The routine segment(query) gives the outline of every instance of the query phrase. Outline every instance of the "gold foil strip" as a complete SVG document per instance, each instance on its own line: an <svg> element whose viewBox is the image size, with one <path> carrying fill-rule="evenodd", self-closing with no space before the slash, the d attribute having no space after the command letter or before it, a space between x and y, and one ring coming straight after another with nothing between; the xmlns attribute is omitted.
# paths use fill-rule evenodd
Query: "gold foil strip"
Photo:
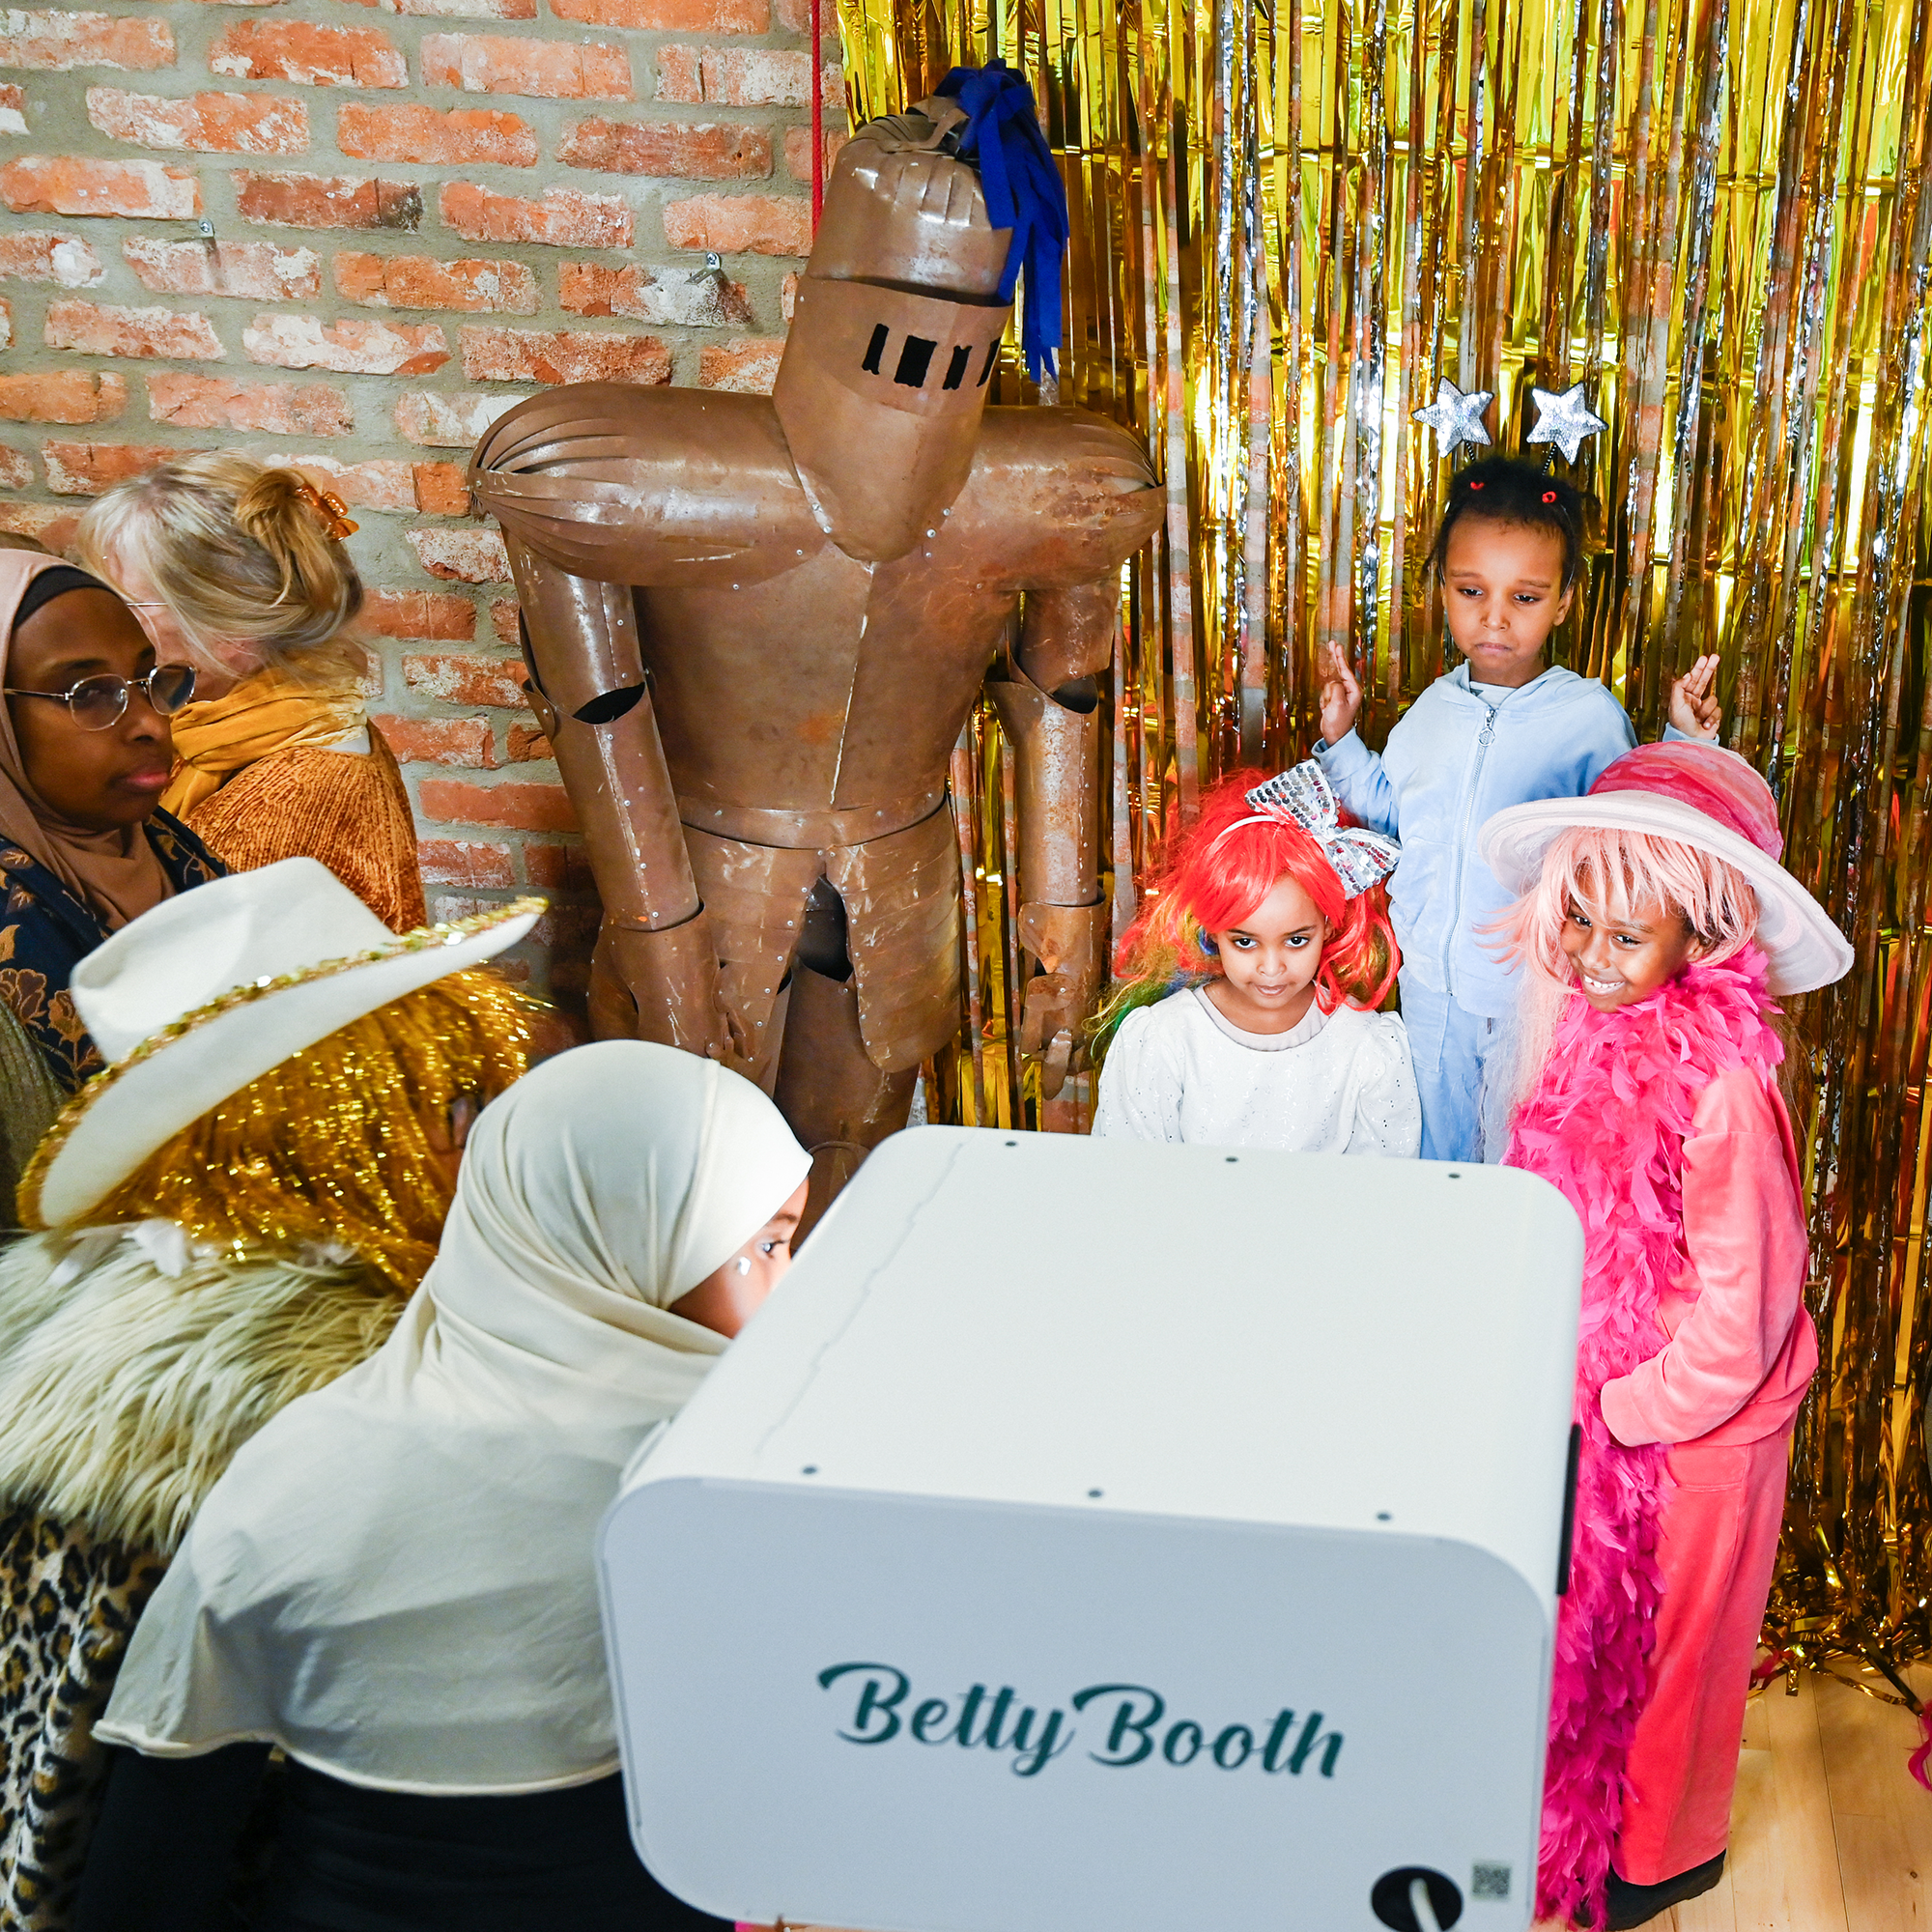
<svg viewBox="0 0 1932 1932"><path fill-rule="evenodd" d="M1721 655L1726 742L1764 770L1781 799L1789 863L1854 938L1858 966L1839 987L1791 1003L1791 1077L1811 1198L1824 1373L1800 1423L1772 1632L1796 1655L1901 1659L1932 1649L1932 1505L1922 1411L1932 1346L1925 1230L1932 951L1926 912L1932 836L1932 503L1927 491L1932 338L1932 0L1817 0L1776 9L1725 0L839 0L855 119L915 100L953 63L1001 55L1032 81L1073 211L1060 398L1137 427L1170 491L1168 525L1126 570L1108 745L1116 927L1159 846L1215 777L1242 757L1288 763L1314 740L1322 647L1344 649L1361 677L1372 744L1445 664L1438 595L1424 561L1452 464L1411 415L1441 377L1496 393L1487 420L1499 449L1519 449L1535 413L1528 390L1580 383L1609 426L1574 469L1603 506L1576 609L1554 641L1556 660L1612 686L1647 738L1661 730L1667 681L1704 650ZM1041 1109L1037 1076L1009 1054L1011 984L1024 972L1005 900L1012 870L998 726L983 707L968 732L978 916L983 1109L975 1106L971 1050L938 1074L944 1117L1077 1130L1092 1100L1082 1080ZM997 400L1033 401L1009 347Z"/></svg>

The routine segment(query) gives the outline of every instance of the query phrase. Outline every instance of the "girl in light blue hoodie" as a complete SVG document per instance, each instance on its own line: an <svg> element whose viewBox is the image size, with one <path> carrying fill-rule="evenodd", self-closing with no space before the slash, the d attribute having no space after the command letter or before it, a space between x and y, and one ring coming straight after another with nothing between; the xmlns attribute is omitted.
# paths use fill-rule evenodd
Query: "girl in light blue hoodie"
<svg viewBox="0 0 1932 1932"><path fill-rule="evenodd" d="M1379 756L1354 731L1361 688L1337 652L1322 691L1318 756L1344 808L1361 824L1400 838L1403 856L1389 883L1390 915L1402 951L1401 1005L1423 1107L1422 1158L1466 1161L1484 1159L1484 1069L1496 1063L1516 1003L1516 974L1495 961L1482 935L1510 900L1478 854L1475 835L1492 813L1536 799L1578 796L1636 740L1625 710L1604 685L1544 662L1549 635L1570 611L1583 559L1584 501L1573 485L1520 460L1492 457L1456 473L1431 557L1444 590L1446 627L1464 662L1427 688L1392 730ZM1713 683L1719 659L1708 655L1670 686L1668 735L1715 741L1720 713Z"/></svg>

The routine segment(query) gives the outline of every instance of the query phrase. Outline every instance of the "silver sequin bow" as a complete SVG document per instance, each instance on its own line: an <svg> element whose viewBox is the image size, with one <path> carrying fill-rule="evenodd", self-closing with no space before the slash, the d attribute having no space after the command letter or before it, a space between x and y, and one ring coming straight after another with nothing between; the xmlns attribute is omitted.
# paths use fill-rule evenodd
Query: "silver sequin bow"
<svg viewBox="0 0 1932 1932"><path fill-rule="evenodd" d="M1360 828L1340 826L1338 802L1320 763L1310 758L1250 789L1245 796L1255 813L1229 826L1228 833L1247 824L1276 822L1295 824L1313 837L1339 878L1346 896L1351 899L1386 878L1400 859L1400 844L1392 838Z"/></svg>

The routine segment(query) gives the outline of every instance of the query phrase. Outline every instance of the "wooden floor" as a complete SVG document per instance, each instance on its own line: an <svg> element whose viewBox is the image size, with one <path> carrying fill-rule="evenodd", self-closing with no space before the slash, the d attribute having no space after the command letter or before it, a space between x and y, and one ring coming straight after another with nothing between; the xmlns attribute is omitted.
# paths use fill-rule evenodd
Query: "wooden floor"
<svg viewBox="0 0 1932 1932"><path fill-rule="evenodd" d="M1920 1738L1918 1722L1905 1711L1804 1672L1794 1697L1779 1680L1751 1699L1747 1713L1726 1877L1715 1890L1651 1921L1655 1932L1932 1932L1932 1794L1912 1780L1905 1762ZM1932 1697L1932 1666L1910 1673L1916 1693Z"/></svg>

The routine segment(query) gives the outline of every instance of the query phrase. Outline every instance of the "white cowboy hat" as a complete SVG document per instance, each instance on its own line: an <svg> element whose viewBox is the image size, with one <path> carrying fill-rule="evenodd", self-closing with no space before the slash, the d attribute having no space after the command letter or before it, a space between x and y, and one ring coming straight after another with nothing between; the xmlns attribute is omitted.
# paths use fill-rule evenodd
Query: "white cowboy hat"
<svg viewBox="0 0 1932 1932"><path fill-rule="evenodd" d="M1855 953L1843 934L1805 889L1778 862L1782 847L1774 796L1765 781L1744 758L1712 744L1666 741L1638 747L1609 764L1584 797L1540 800L1505 810L1487 820L1480 833L1481 854L1505 889L1520 895L1535 888L1546 852L1561 832L1580 827L1629 831L1676 840L1727 861L1747 877L1757 895L1760 921L1755 942L1769 958L1768 991L1788 996L1831 984L1849 972Z"/></svg>
<svg viewBox="0 0 1932 1932"><path fill-rule="evenodd" d="M68 1103L31 1160L17 1191L24 1225L56 1228L76 1222L184 1127L285 1060L368 1012L448 975L478 965L525 937L544 908L542 899L519 898L459 922L396 935L321 863L304 856L224 877L170 898L125 925L74 968L71 983L75 1007L108 1065Z"/></svg>

